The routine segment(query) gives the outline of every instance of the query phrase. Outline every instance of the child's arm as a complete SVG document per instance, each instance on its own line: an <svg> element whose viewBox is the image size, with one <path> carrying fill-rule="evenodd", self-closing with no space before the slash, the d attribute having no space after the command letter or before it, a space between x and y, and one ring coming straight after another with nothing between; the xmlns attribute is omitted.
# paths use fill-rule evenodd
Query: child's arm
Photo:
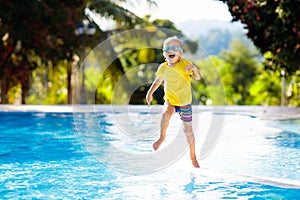
<svg viewBox="0 0 300 200"><path fill-rule="evenodd" d="M157 77L153 82L147 93L146 98L146 100L148 104L149 107L150 105L150 104L153 99L153 94L156 90L161 84L163 81L164 80L160 77Z"/></svg>
<svg viewBox="0 0 300 200"><path fill-rule="evenodd" d="M189 72L193 72L192 75L193 78L197 80L200 80L201 76L200 72L198 68L192 64L191 64L187 66L186 67L186 71Z"/></svg>

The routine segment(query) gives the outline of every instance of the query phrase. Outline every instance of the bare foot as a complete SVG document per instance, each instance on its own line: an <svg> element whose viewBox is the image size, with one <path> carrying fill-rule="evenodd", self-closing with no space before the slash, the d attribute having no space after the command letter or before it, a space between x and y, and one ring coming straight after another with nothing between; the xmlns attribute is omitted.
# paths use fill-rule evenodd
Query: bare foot
<svg viewBox="0 0 300 200"><path fill-rule="evenodd" d="M196 168L200 168L200 166L196 158L193 158L192 161L193 166Z"/></svg>
<svg viewBox="0 0 300 200"><path fill-rule="evenodd" d="M155 151L159 148L161 144L160 140L157 140L157 141L153 143L153 148Z"/></svg>

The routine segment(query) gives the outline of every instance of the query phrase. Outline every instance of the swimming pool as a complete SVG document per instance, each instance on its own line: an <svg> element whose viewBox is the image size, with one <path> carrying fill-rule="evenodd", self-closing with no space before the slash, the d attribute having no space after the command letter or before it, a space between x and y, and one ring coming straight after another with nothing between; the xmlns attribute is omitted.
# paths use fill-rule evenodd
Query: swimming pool
<svg viewBox="0 0 300 200"><path fill-rule="evenodd" d="M134 109L129 111L99 112L79 112L75 114L71 112L31 112L0 112L1 123L0 128L0 199L300 199L300 119L265 121L250 115L229 113L219 113L208 111L198 112L196 143L199 152L211 128L211 122L214 117L221 117L223 121L220 136L209 154L202 157L200 164L202 168L196 170L191 166L187 150L162 165L154 165L143 173L138 169L143 169L145 163L151 165L147 159L141 159L153 154L151 147L152 143L157 137L157 124L159 120L160 113L157 109L146 112ZM180 125L179 117L173 116L167 138L157 155L164 152L176 139ZM134 167L137 173L130 171L129 167ZM128 160L127 164L123 161Z"/></svg>

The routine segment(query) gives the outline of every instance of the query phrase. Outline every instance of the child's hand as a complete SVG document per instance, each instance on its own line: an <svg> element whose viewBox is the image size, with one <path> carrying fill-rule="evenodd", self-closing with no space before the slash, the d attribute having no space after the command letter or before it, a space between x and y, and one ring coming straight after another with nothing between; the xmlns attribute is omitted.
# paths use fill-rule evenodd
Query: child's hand
<svg viewBox="0 0 300 200"><path fill-rule="evenodd" d="M200 80L201 77L200 72L197 67L191 64L191 65L186 66L186 67L185 71L191 75L192 75L193 78L197 80Z"/></svg>
<svg viewBox="0 0 300 200"><path fill-rule="evenodd" d="M196 68L192 65L188 65L187 67L186 65L185 72L186 72L190 74L192 74L195 69Z"/></svg>
<svg viewBox="0 0 300 200"><path fill-rule="evenodd" d="M147 93L146 98L147 104L148 102L148 107L150 107L151 102L153 99L152 95L151 95Z"/></svg>

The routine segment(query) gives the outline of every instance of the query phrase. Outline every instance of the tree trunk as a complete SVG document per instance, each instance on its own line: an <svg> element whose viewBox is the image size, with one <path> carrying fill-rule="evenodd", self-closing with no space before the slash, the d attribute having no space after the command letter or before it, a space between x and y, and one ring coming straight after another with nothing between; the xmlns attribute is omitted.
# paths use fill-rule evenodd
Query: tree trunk
<svg viewBox="0 0 300 200"><path fill-rule="evenodd" d="M21 85L21 104L25 105L26 103L26 98L29 92L30 86L30 84L28 80L27 82L23 82Z"/></svg>
<svg viewBox="0 0 300 200"><path fill-rule="evenodd" d="M68 61L67 68L67 104L72 104L72 62L71 65Z"/></svg>
<svg viewBox="0 0 300 200"><path fill-rule="evenodd" d="M9 86L9 82L2 79L1 83L0 81L1 87L1 101L0 103L3 104L8 104L8 96Z"/></svg>

